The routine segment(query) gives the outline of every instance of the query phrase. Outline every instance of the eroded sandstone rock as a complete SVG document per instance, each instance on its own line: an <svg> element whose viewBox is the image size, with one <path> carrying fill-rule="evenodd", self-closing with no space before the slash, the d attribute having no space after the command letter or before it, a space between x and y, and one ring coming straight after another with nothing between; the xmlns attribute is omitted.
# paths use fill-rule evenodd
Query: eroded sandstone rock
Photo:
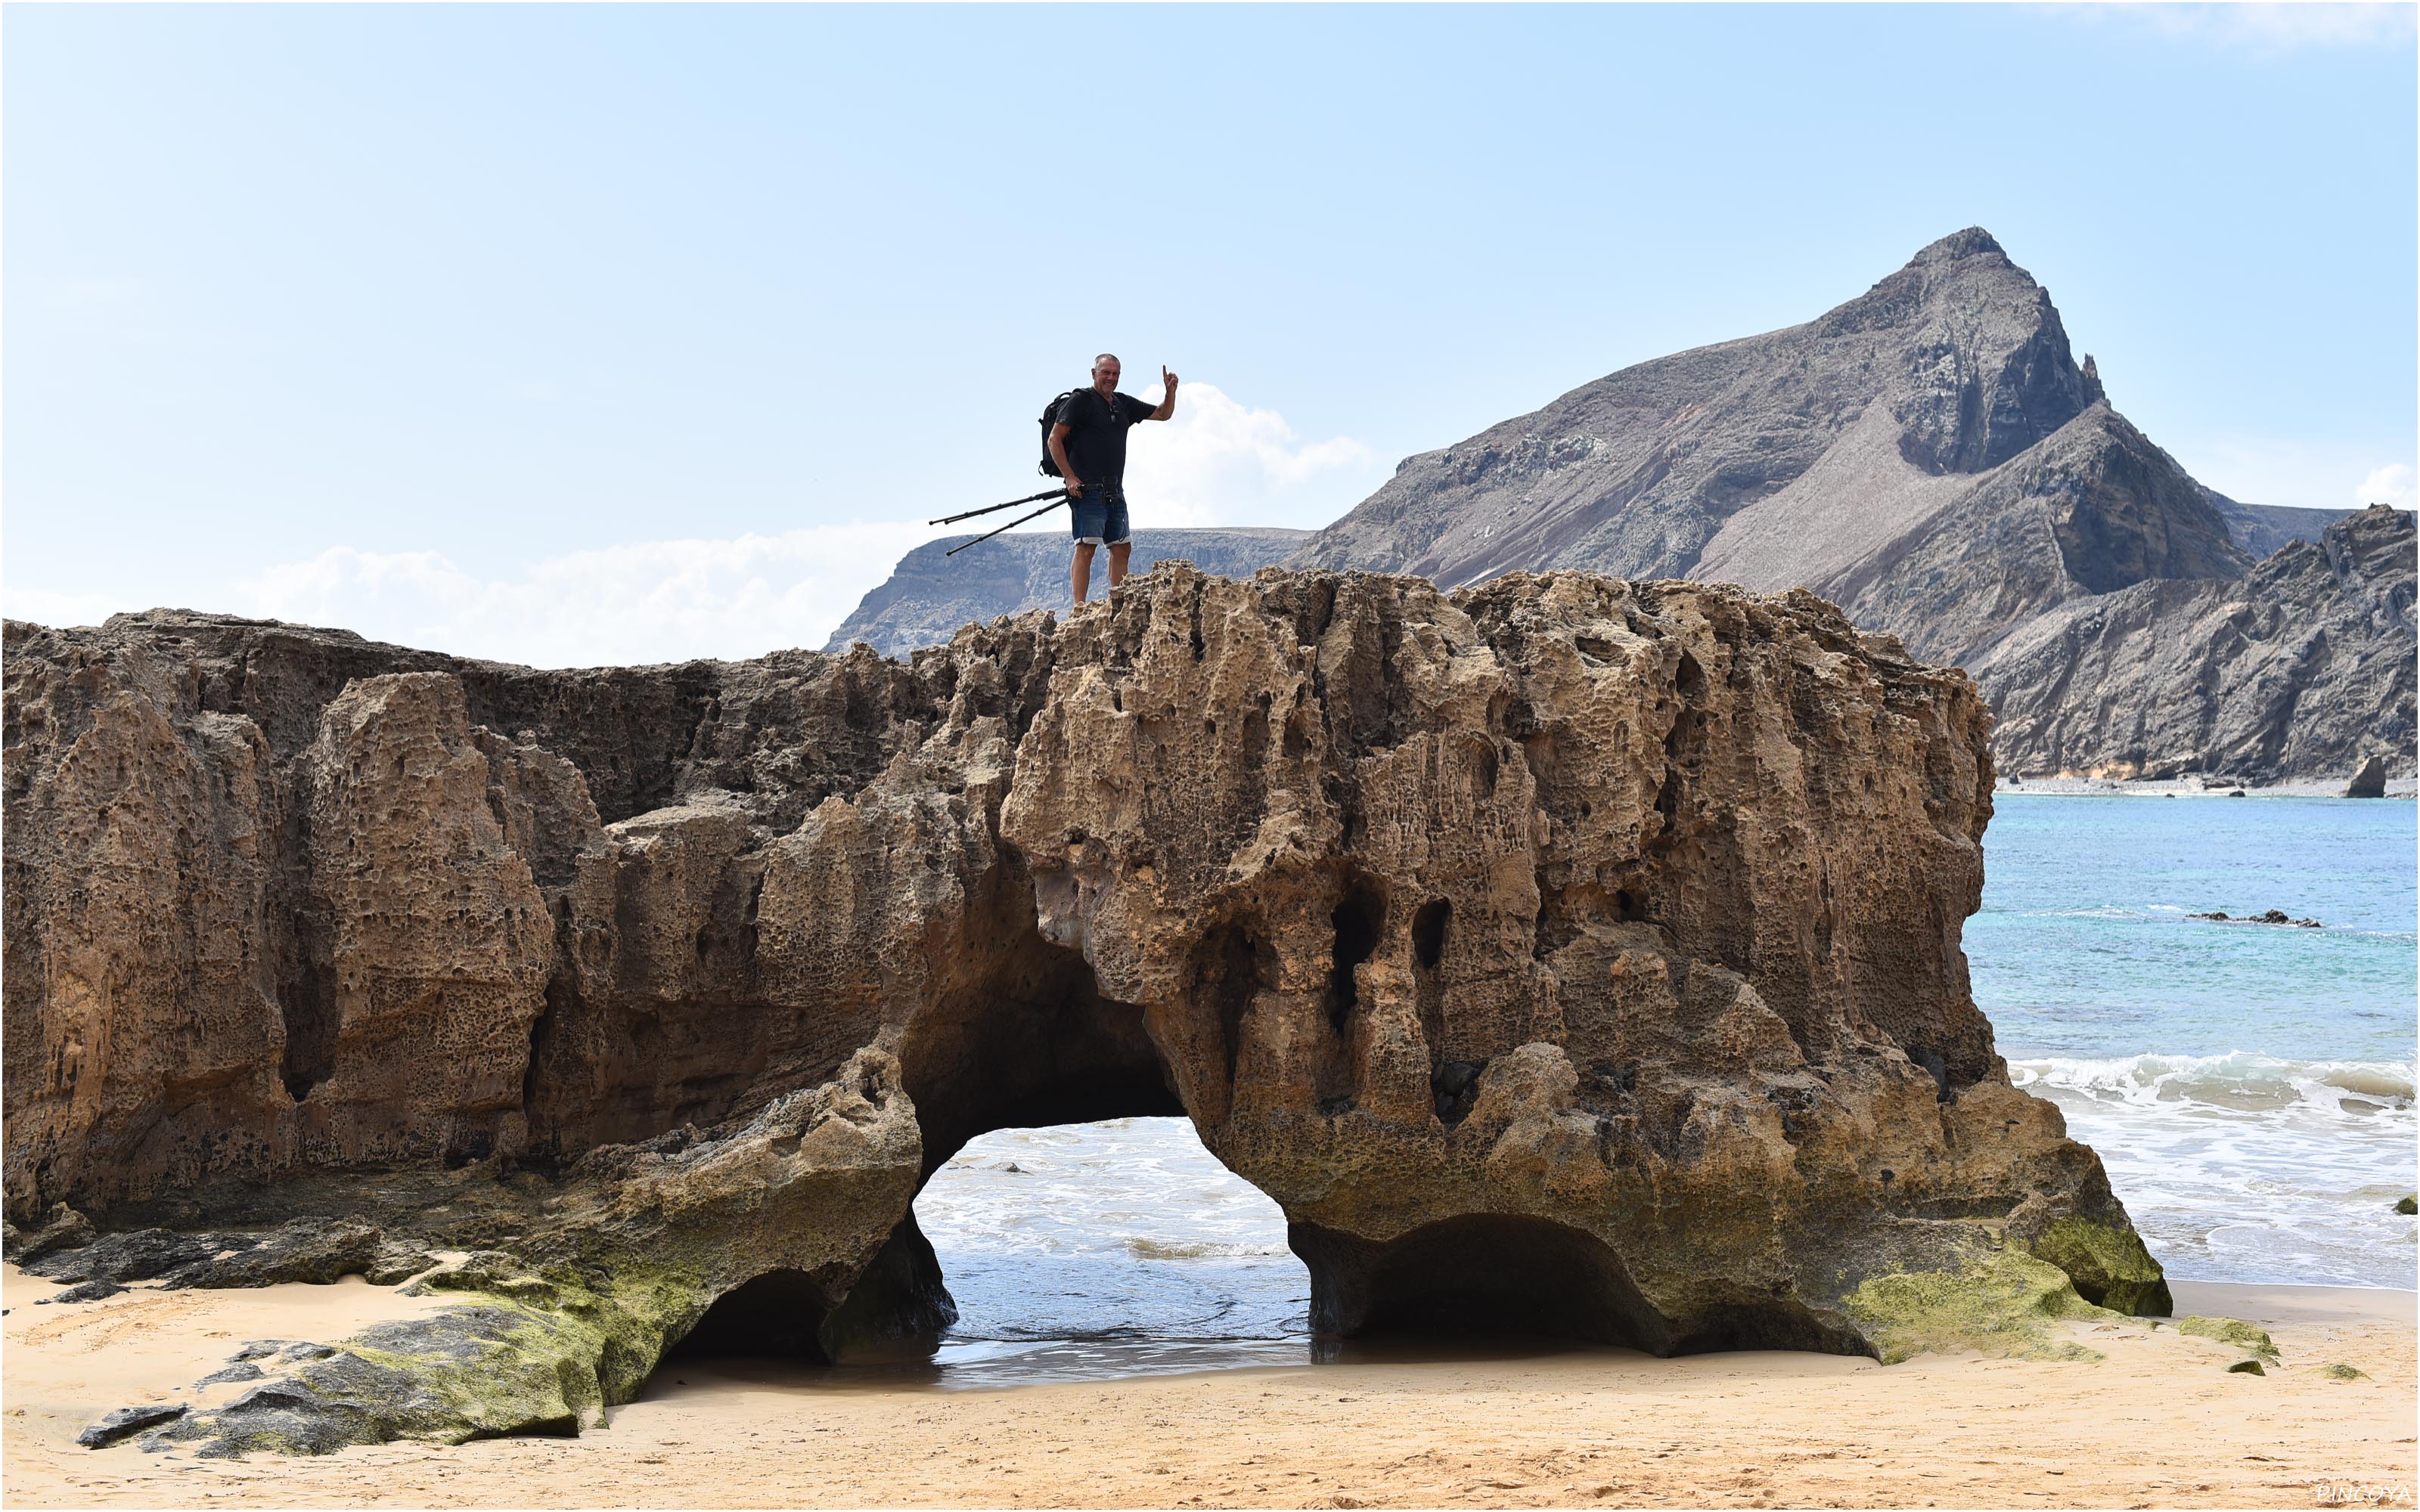
<svg viewBox="0 0 2420 1512"><path fill-rule="evenodd" d="M2067 1139L2057 1109L2013 1088L1969 991L1959 925L1978 905L1992 781L1985 709L1963 674L1919 666L1807 594L1520 573L1450 595L1415 578L1272 570L1234 582L1168 563L1063 622L1039 612L969 629L908 662L791 652L752 663L544 673L369 645L344 634L160 611L75 632L8 626L7 1205L20 1225L66 1201L115 1230L242 1232L347 1223L344 1254L463 1306L302 1363L230 1407L153 1430L233 1450L575 1427L629 1395L684 1335L733 1330L824 1360L942 1326L950 1304L908 1205L930 1171L987 1129L1134 1114L1188 1114L1214 1153L1283 1206L1326 1332L1433 1323L1535 1327L1670 1352L1745 1344L1885 1352L1870 1281L2025 1273L2028 1308L2101 1305L2164 1312L2165 1288L2088 1149Z"/></svg>

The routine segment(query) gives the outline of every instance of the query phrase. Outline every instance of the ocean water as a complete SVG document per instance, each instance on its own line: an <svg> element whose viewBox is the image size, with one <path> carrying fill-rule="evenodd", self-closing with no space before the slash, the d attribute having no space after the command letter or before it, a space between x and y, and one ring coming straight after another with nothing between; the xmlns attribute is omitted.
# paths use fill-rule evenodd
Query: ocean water
<svg viewBox="0 0 2420 1512"><path fill-rule="evenodd" d="M2420 1175L2413 1092L2420 813L2411 802L2009 795L2000 796L1988 838L1985 905L1964 931L1975 987L2018 1084L2061 1106L2073 1134L2094 1147L2155 1256L2180 1279L2413 1287L2420 1221L2390 1211ZM1154 1119L994 1133L971 1143L933 1178L916 1205L962 1313L924 1379L950 1387L1156 1373L1310 1361L1307 1273L1287 1249L1280 1210L1208 1155L1184 1119ZM2256 913L2273 907L2323 922L2319 930L2194 920L2193 912Z"/></svg>
<svg viewBox="0 0 2420 1512"><path fill-rule="evenodd" d="M1988 836L1985 905L1964 930L1976 998L1992 1021L2014 1081L2063 1108L2071 1134L2095 1148L2148 1244L2173 1275L2190 1279L2413 1287L2420 1221L2390 1211L2415 1182L2414 1060L2420 814L2410 801L2001 795ZM2321 921L2319 930L2195 919L2192 913L2257 914L2270 908Z"/></svg>
<svg viewBox="0 0 2420 1512"><path fill-rule="evenodd" d="M941 1384L965 1386L1306 1363L1311 1357L1308 1273L1286 1246L1284 1218L1274 1201L1218 1163L1184 1119L1159 1118L994 1132L970 1142L930 1180L916 1203L917 1219L935 1247L961 1315L934 1361Z"/></svg>

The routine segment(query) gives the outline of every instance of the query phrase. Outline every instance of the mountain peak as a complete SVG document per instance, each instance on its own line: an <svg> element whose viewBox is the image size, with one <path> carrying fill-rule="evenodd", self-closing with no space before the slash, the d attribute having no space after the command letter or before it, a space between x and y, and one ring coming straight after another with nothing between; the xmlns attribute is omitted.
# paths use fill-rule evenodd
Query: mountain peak
<svg viewBox="0 0 2420 1512"><path fill-rule="evenodd" d="M1988 231L1979 226L1969 226L1941 239L1918 251L1911 260L1911 264L1956 260L1983 255L2007 256L2004 248Z"/></svg>

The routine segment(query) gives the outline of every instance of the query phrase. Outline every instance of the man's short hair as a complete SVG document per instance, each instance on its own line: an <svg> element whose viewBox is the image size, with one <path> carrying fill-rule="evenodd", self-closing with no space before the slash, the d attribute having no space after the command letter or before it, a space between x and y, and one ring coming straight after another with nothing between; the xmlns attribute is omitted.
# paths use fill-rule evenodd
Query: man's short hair
<svg viewBox="0 0 2420 1512"><path fill-rule="evenodd" d="M1095 370L1104 362L1119 362L1122 368L1122 362L1112 353L1101 353L1096 355L1093 366Z"/></svg>

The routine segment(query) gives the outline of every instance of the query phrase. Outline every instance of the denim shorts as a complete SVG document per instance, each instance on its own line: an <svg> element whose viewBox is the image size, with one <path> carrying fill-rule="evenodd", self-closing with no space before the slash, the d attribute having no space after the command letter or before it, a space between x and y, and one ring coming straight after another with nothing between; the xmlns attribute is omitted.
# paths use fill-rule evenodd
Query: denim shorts
<svg viewBox="0 0 2420 1512"><path fill-rule="evenodd" d="M1109 545L1125 544L1130 538L1127 507L1122 491L1109 490L1098 485L1087 486L1081 498L1070 501L1071 529L1074 539L1078 544Z"/></svg>

